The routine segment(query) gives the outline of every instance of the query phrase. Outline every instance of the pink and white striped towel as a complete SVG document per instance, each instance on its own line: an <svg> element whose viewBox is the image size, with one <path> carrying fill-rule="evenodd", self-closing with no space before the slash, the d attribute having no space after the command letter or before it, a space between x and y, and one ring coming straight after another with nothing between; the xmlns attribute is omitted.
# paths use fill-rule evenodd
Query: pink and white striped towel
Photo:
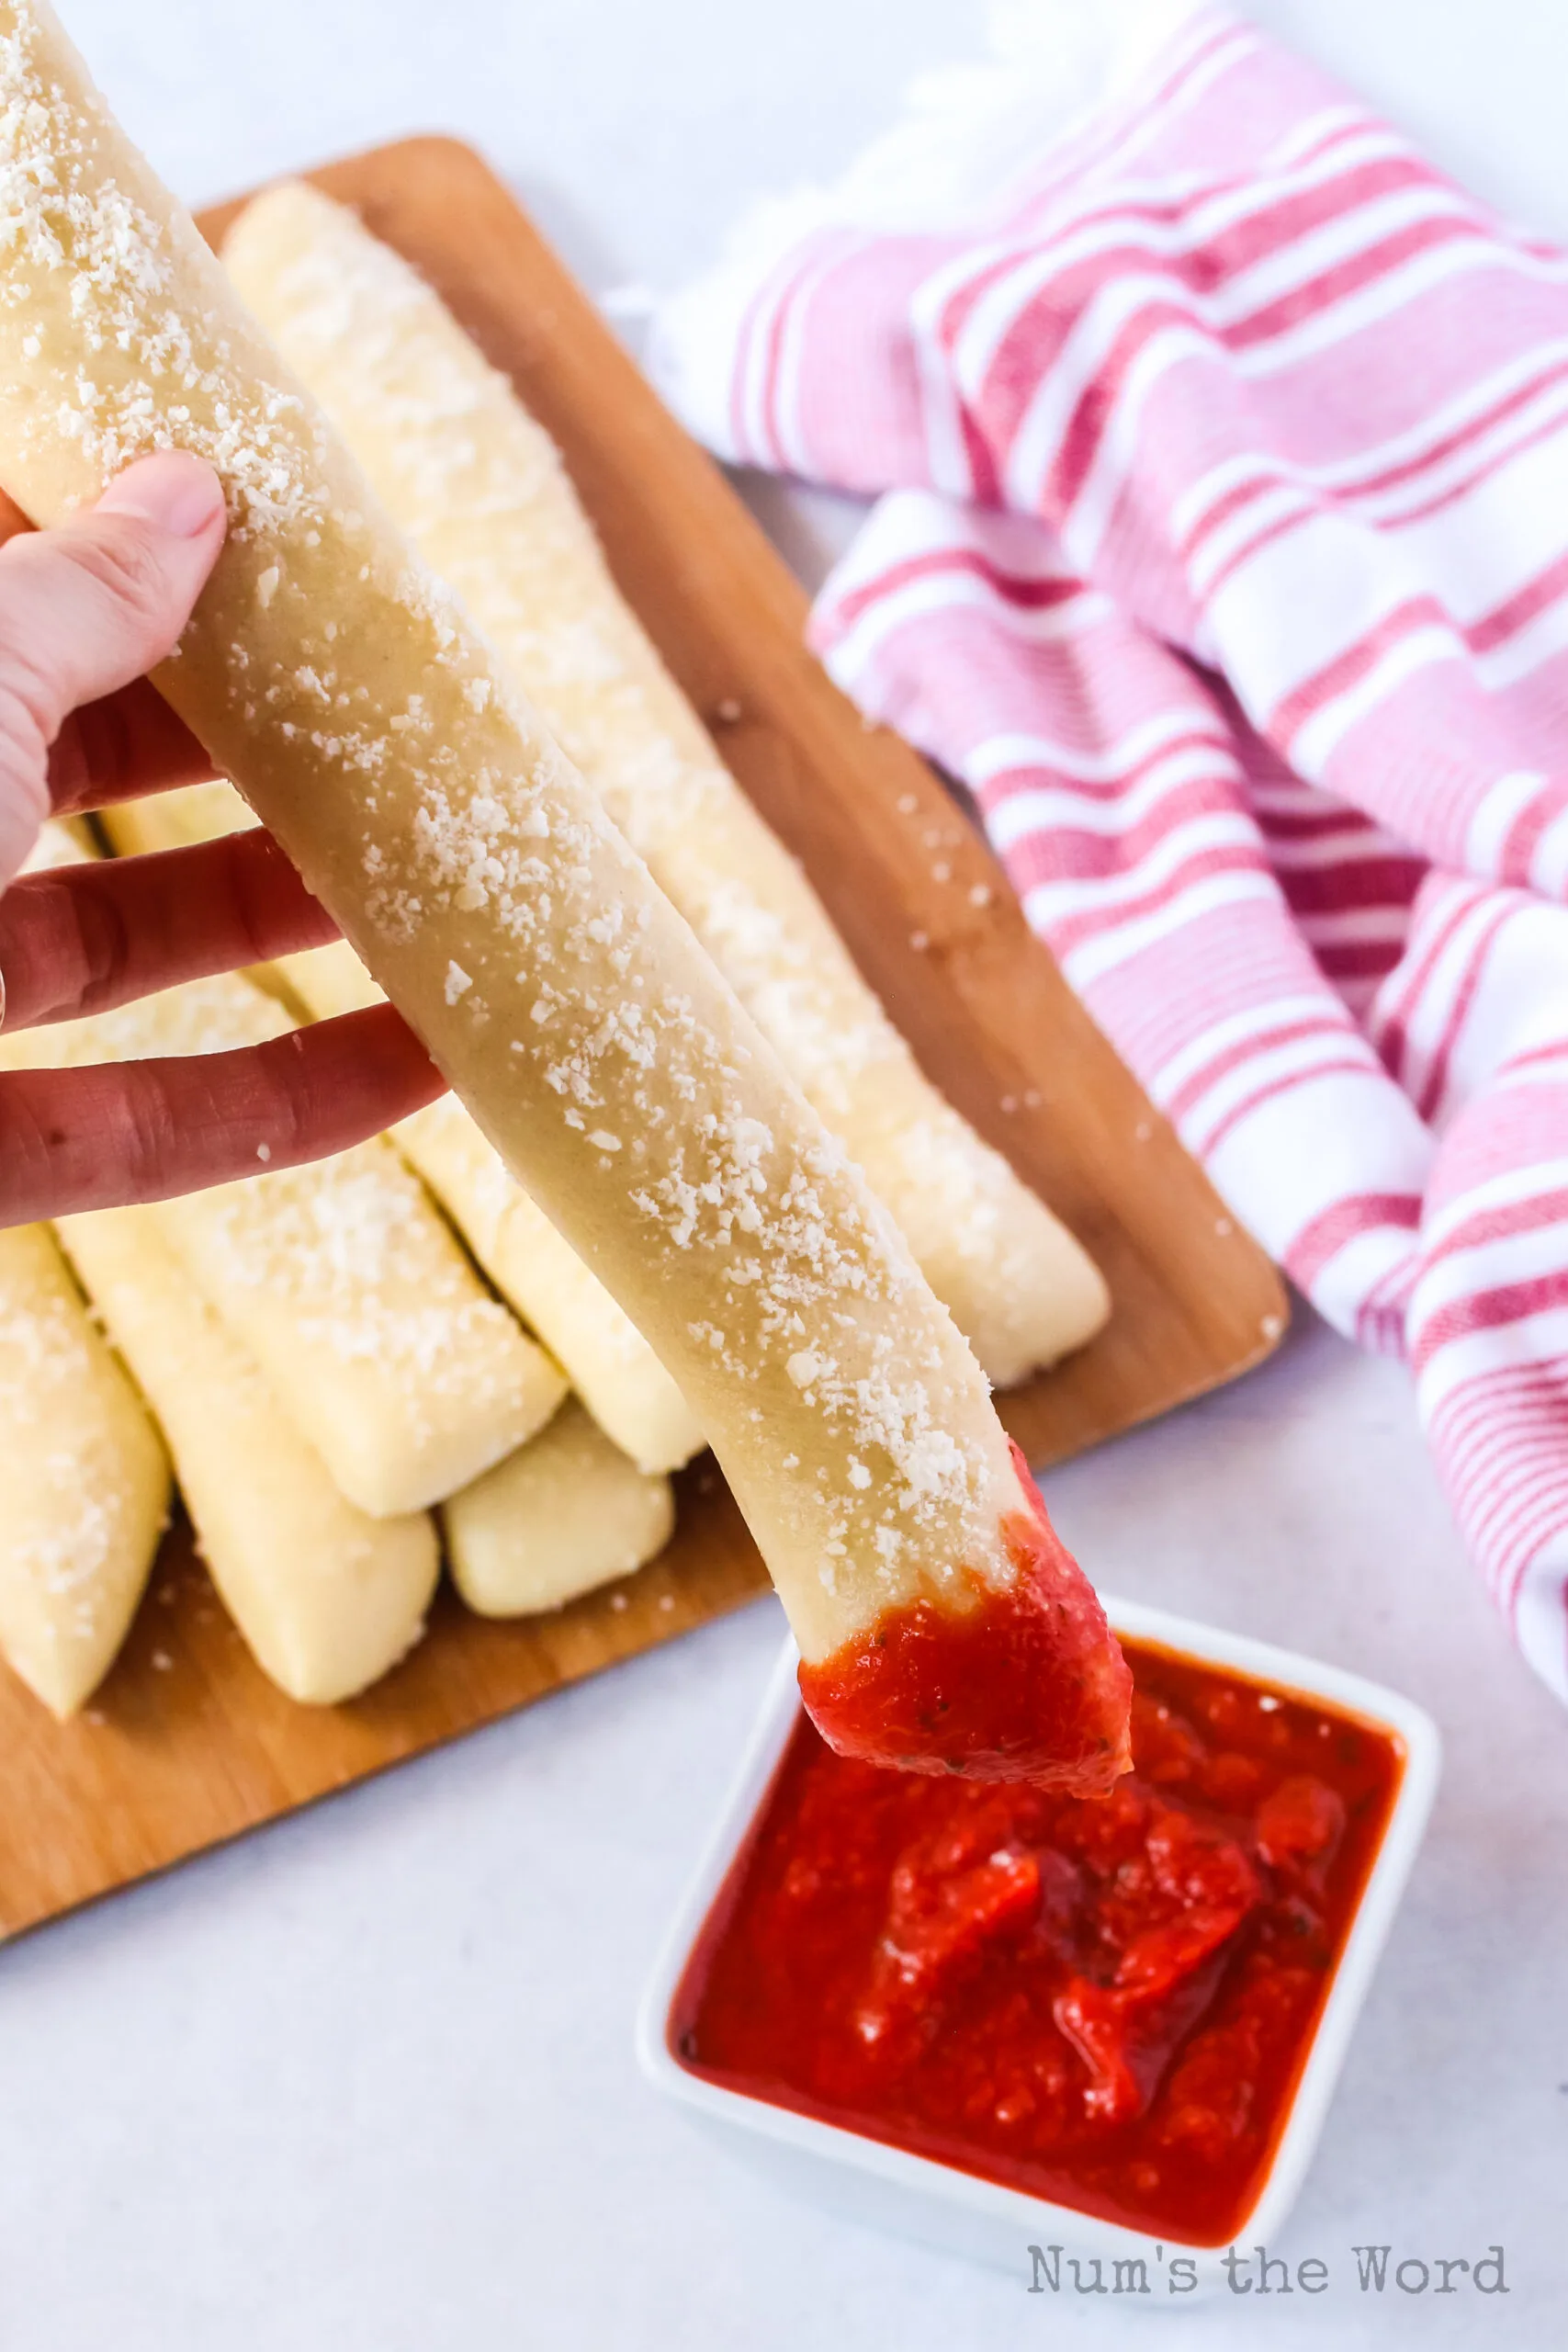
<svg viewBox="0 0 1568 2352"><path fill-rule="evenodd" d="M1323 74L1217 8L1013 0L994 62L934 86L834 194L775 206L745 231L726 265L664 309L652 366L687 421L725 456L879 499L815 607L813 641L862 709L902 730L968 786L1037 933L1234 1209L1340 1330L1407 1359L1436 1464L1473 1554L1531 1666L1568 1699L1568 258L1492 217Z"/></svg>

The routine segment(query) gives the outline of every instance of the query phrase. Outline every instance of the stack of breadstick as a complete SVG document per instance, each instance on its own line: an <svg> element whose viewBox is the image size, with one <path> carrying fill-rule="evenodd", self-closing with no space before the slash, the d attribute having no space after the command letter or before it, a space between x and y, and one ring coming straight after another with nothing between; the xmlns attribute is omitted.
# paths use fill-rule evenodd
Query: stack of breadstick
<svg viewBox="0 0 1568 2352"><path fill-rule="evenodd" d="M252 202L229 233L222 258L243 300L354 454L388 512L491 640L549 729L711 956L820 1117L861 1167L992 1382L1005 1387L1080 1343L1104 1321L1108 1301L1098 1270L1065 1227L931 1087L852 961L805 876L743 795L615 584L553 443L423 281L347 210L303 183L288 183Z"/></svg>
<svg viewBox="0 0 1568 2352"><path fill-rule="evenodd" d="M584 1535L559 1503L623 1483L582 1547L636 1546L650 1523L644 1491L707 1435L751 1524L800 1637L809 1703L832 1737L900 1762L1106 1785L1125 1753L1125 1676L1089 1589L1052 1538L989 1405L987 1377L1010 1381L1089 1338L1107 1311L1102 1283L1077 1244L926 1083L795 865L746 803L618 594L550 443L426 288L344 211L300 187L274 190L243 217L227 258L264 338L184 217L113 126L42 0L0 0L7 180L21 208L0 309L0 474L35 521L56 520L143 447L178 442L218 464L231 501L227 547L162 686L339 921L346 941L253 978L201 983L42 1037L48 1057L202 1050L370 1000L383 984L450 1078L456 1094L359 1152L152 1209L64 1220L59 1239L161 1430L220 1589L267 1670L306 1697L358 1688L414 1637L436 1568L429 1510L439 1506L457 1583L478 1608L541 1607L626 1564L528 1583L513 1532L520 1519ZM313 1594L237 1530L245 1463L262 1509L271 1448L330 1567ZM198 837L246 819L220 785L113 815L119 851ZM218 1384L249 1394L257 1435L215 1441Z"/></svg>
<svg viewBox="0 0 1568 2352"><path fill-rule="evenodd" d="M456 1583L469 1605L488 1615L547 1609L640 1565L664 1544L673 1516L668 1477L635 1464L567 1395L563 1372L482 1284L445 1222L389 1138L321 1162L212 1189L185 1201L66 1216L51 1238L38 1228L0 1236L0 1484L18 1487L0 1532L0 1645L31 1687L60 1714L78 1707L112 1660L145 1581L166 1510L169 1458L217 1588L259 1664L283 1689L304 1702L344 1699L378 1679L417 1640L440 1568L439 1517ZM239 976L194 982L123 1010L6 1040L10 1067L220 1049L262 1042L292 1025L283 1006ZM51 826L39 863L83 854ZM80 1381L95 1411L78 1426L72 1387Z"/></svg>

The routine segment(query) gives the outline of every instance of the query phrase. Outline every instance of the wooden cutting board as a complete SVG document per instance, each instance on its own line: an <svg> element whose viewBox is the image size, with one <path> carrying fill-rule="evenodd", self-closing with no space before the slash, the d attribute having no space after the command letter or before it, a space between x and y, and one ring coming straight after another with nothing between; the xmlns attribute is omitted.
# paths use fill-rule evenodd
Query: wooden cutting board
<svg viewBox="0 0 1568 2352"><path fill-rule="evenodd" d="M479 156L447 139L416 139L333 164L311 175L423 272L557 439L626 592L758 807L804 862L862 967L933 1080L1082 1237L1110 1280L1115 1313L1091 1348L1002 1399L1004 1419L1037 1466L1078 1451L1242 1373L1276 1344L1287 1312L1280 1283L1082 1011L1031 933L991 855L930 768L888 732L868 729L802 647L807 599L716 466L689 440ZM88 1715L62 1728L0 1669L0 1932L17 1932L400 1760L704 1622L763 1590L766 1576L717 1472L703 1462L682 1476L677 1532L663 1555L637 1576L548 1618L497 1625L472 1618L444 1592L423 1643L398 1670L354 1704L310 1711L285 1700L254 1668L180 1528L171 1533L128 1647ZM203 230L218 243L239 203L204 215Z"/></svg>

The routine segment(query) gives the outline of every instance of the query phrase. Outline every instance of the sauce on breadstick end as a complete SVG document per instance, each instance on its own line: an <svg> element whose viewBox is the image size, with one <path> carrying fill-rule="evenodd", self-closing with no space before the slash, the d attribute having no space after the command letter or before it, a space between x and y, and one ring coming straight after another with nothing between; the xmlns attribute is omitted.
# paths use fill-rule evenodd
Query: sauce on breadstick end
<svg viewBox="0 0 1568 2352"><path fill-rule="evenodd" d="M1119 1648L1109 1641L1099 1602L1055 1533L1020 1450L1011 1453L1029 1505L1004 1521L1003 1539L1017 1573L1002 1589L975 1576L970 1608L939 1610L924 1598L889 1611L826 1660L800 1668L802 1699L820 1732L840 1753L928 1773L953 1772L993 1781L1023 1781L1084 1794L1107 1790L1130 1763L1129 1751L1107 1727L1126 1717L1132 1682Z"/></svg>

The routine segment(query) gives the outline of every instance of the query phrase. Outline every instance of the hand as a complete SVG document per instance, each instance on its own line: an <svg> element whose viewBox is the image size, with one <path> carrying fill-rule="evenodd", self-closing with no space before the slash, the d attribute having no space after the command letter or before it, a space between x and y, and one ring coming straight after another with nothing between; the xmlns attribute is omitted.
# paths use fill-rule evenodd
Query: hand
<svg viewBox="0 0 1568 2352"><path fill-rule="evenodd" d="M0 1023L5 1033L107 1009L188 979L266 960L334 938L336 930L266 833L254 830L189 849L17 876L45 820L212 776L212 764L144 675L173 649L223 543L224 508L217 475L195 457L166 452L138 460L113 483L96 506L56 530L29 533L15 512L0 519ZM435 1097L445 1081L393 1009L377 1006L241 1052L0 1076L0 1226L175 1193L344 1149Z"/></svg>

